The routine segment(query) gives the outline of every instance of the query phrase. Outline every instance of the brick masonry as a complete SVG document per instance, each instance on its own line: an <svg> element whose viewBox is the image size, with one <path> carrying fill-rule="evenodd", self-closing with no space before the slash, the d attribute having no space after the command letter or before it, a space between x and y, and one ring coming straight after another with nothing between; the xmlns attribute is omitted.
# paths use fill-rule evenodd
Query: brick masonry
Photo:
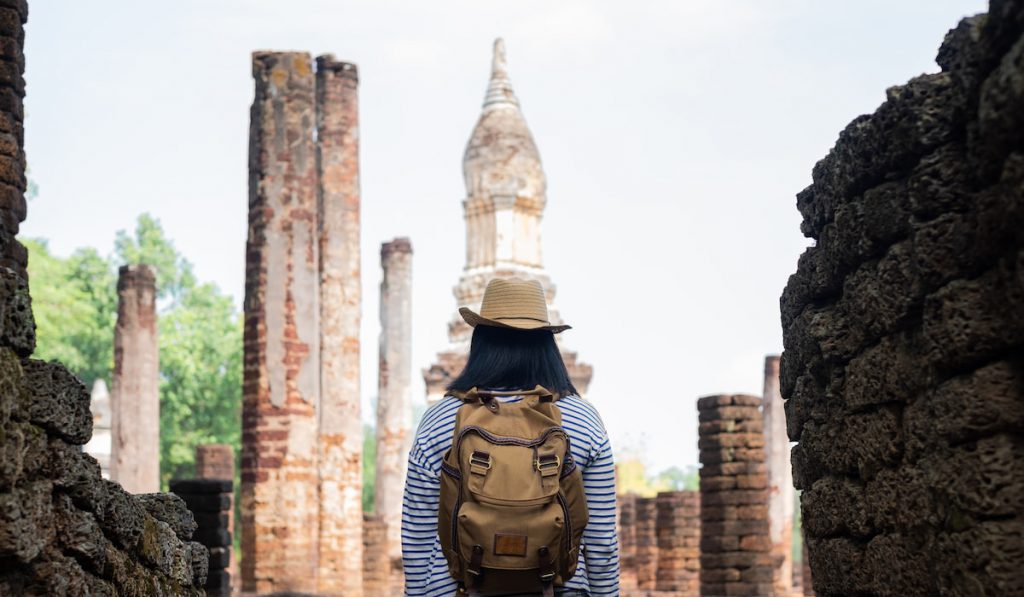
<svg viewBox="0 0 1024 597"><path fill-rule="evenodd" d="M37 596L64 595L200 596L207 576L208 553L202 545L190 540L196 527L192 515L181 500L170 494L130 495L117 483L103 479L98 461L81 450L93 434L88 391L62 364L31 359L35 346L35 330L26 271L27 253L15 237L26 214L23 139L24 54L24 26L28 12L26 1L4 0L0 2L0 563L0 595Z"/></svg>
<svg viewBox="0 0 1024 597"><path fill-rule="evenodd" d="M635 500L635 572L637 589L652 590L656 589L658 557L657 532L657 499L652 497L640 497Z"/></svg>
<svg viewBox="0 0 1024 597"><path fill-rule="evenodd" d="M249 168L249 227L246 256L242 449L242 589L252 591L317 591L318 567L319 499L318 444L320 393L319 267L317 233L317 164L312 132L315 124L314 75L309 54L258 52L252 56L255 96L251 112Z"/></svg>
<svg viewBox="0 0 1024 597"><path fill-rule="evenodd" d="M233 488L233 480L229 479L205 479L171 480L170 491L181 498L193 514L196 525L194 538L209 550L210 558L209 570L204 588L208 597L229 597L232 593L230 569L232 544L231 519Z"/></svg>
<svg viewBox="0 0 1024 597"><path fill-rule="evenodd" d="M319 447L320 508L318 585L321 594L342 594L352 597L360 596L363 552L362 527L362 459L363 437L360 402L360 341L361 303L358 73L356 65L326 55L316 58L317 159L319 174L318 222L320 261L320 295L321 405Z"/></svg>
<svg viewBox="0 0 1024 597"><path fill-rule="evenodd" d="M620 561L620 589L624 591L637 589L636 554L637 550L636 537L636 504L638 497L631 493L617 496L618 516L618 530Z"/></svg>
<svg viewBox="0 0 1024 597"><path fill-rule="evenodd" d="M196 446L195 454L196 478L203 480L235 480L235 453L232 447L226 444L204 444ZM236 555L229 549L226 554L228 562L226 569L237 584L240 579L240 570ZM235 530L235 496L233 492L227 495L230 502L227 512L228 520L227 530L234 536ZM222 557L220 553L214 554L215 558Z"/></svg>
<svg viewBox="0 0 1024 597"><path fill-rule="evenodd" d="M391 561L386 552L385 547L387 540L386 521L382 515L364 514L363 526L364 557L363 564L363 592L368 597L388 597L391 593Z"/></svg>
<svg viewBox="0 0 1024 597"><path fill-rule="evenodd" d="M841 133L831 152L813 168L813 184L796 197L804 234L817 241L801 257L781 299L785 350L780 367L790 438L800 443L793 449L794 481L802 493L802 512L815 591L820 595L1024 594L1024 359L1024 1L992 0L989 13L966 19L948 33L936 56L941 72L920 76L886 91L886 101L872 114L858 117Z"/></svg>
<svg viewBox="0 0 1024 597"><path fill-rule="evenodd" d="M793 590L794 583L793 560L793 528L796 497L792 477L789 440L786 430L784 404L779 389L779 356L768 356L765 360L762 410L765 440L765 451L768 480L769 526L773 558L773 582L777 595L789 595Z"/></svg>
<svg viewBox="0 0 1024 597"><path fill-rule="evenodd" d="M696 491L674 491L659 493L656 498L657 518L657 557L656 590L679 592L686 594L695 595L699 593L700 555L700 493Z"/></svg>
<svg viewBox="0 0 1024 597"><path fill-rule="evenodd" d="M708 596L733 595L773 595L773 570L769 532L767 482L762 415L760 411L761 397L742 395L715 395L698 399L700 461L701 529L700 594Z"/></svg>
<svg viewBox="0 0 1024 597"><path fill-rule="evenodd" d="M132 493L150 493L160 490L159 365L159 352L157 334L156 293L156 275L151 265L123 265L119 271L117 287L118 299L118 312L114 335L114 368L112 374L111 413L111 456L110 477Z"/></svg>
<svg viewBox="0 0 1024 597"><path fill-rule="evenodd" d="M381 331L379 349L379 377L378 382L375 511L384 517L387 524L387 542L385 549L396 569L400 569L401 549L401 516L407 460L412 438L411 376L412 372L411 346L412 342L412 247L408 238L399 238L381 245L383 277L380 288L380 315Z"/></svg>

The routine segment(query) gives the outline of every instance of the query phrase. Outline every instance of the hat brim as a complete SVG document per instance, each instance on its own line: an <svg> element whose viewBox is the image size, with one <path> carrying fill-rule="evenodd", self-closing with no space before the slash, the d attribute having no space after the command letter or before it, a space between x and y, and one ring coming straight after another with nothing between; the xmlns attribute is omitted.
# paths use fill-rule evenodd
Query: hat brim
<svg viewBox="0 0 1024 597"><path fill-rule="evenodd" d="M486 325L494 327L525 330L547 330L553 333L558 333L572 328L568 325L553 325L532 319L520 318L509 318L499 321L483 317L466 307L462 307L458 311L465 321L472 327L479 325Z"/></svg>

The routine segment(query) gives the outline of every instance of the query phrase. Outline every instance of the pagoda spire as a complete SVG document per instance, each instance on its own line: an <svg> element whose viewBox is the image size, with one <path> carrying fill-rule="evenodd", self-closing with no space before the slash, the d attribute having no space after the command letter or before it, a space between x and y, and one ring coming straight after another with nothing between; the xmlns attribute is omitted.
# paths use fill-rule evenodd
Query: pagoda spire
<svg viewBox="0 0 1024 597"><path fill-rule="evenodd" d="M502 107L512 107L518 109L519 103L512 87L511 81L508 75L505 46L502 37L494 40L491 75L483 105L485 111Z"/></svg>

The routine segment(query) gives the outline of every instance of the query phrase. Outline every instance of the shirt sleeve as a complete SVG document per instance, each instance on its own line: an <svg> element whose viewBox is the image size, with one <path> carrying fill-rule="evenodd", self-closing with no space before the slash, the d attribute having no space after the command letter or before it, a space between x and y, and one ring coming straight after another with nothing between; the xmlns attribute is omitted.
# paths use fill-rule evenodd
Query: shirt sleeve
<svg viewBox="0 0 1024 597"><path fill-rule="evenodd" d="M586 569L592 596L610 596L619 594L619 562L618 541L616 527L616 495L614 461L610 443L606 435L601 444L595 451L595 455L582 474L589 512L589 520L583 536Z"/></svg>
<svg viewBox="0 0 1024 597"><path fill-rule="evenodd" d="M405 594L411 597L423 597L429 594L429 578L431 566L432 552L437 534L437 517L440 495L440 477L420 461L418 447L414 447L410 452L402 512L401 532L405 586Z"/></svg>

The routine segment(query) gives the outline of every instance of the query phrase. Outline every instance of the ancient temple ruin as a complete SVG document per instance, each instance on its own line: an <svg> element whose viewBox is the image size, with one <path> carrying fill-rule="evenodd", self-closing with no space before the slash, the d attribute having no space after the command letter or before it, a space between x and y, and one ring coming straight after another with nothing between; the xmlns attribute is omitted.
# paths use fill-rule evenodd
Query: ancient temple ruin
<svg viewBox="0 0 1024 597"><path fill-rule="evenodd" d="M48 596L53 595L202 596L210 557L204 546L191 540L196 527L192 514L178 497L168 494L131 495L119 483L103 479L98 461L81 449L91 438L93 426L89 392L79 380L60 363L31 359L37 341L26 269L28 256L25 248L15 237L27 214L23 116L25 58L23 48L28 7L24 0L0 1L0 149L0 455L0 595Z"/></svg>
<svg viewBox="0 0 1024 597"><path fill-rule="evenodd" d="M314 64L309 54L297 52L256 52L253 56L255 95L251 113L249 227L246 277L242 443L242 589L260 592L291 591L358 594L362 583L361 428L359 401L359 323L360 319L357 73L355 66L323 55Z"/></svg>
<svg viewBox="0 0 1024 597"><path fill-rule="evenodd" d="M816 242L802 256L781 300L785 349L781 363L781 392L787 400L788 433L797 444L792 455L795 486L802 490L802 515L815 591L820 595L1012 595L1024 594L1024 207L1024 1L992 0L989 14L965 19L947 35L936 56L942 72L923 75L886 91L886 101L872 114L858 117L842 131L832 151L813 168L813 184L797 196L802 232Z"/></svg>
<svg viewBox="0 0 1024 597"><path fill-rule="evenodd" d="M401 519L407 463L413 435L411 378L412 374L412 311L411 307L412 281L412 247L408 238L398 238L381 245L381 261L383 277L380 287L380 323L378 398L376 424L376 459L375 512L383 517L386 529L384 550L396 571L401 569Z"/></svg>
<svg viewBox="0 0 1024 597"><path fill-rule="evenodd" d="M467 144L463 159L463 171L466 189L463 205L466 224L466 261L461 278L453 290L457 305L478 309L487 283L493 277L514 277L538 280L545 289L552 324L562 324L558 311L553 305L555 287L545 272L542 262L540 224L546 202L546 182L539 153L521 110L508 75L504 42L499 38L494 44L491 74L481 114ZM448 325L449 347L437 355L437 361L423 373L428 401L436 401L443 396L445 387L463 368L473 330L456 311ZM584 395L592 376L592 366L577 361L577 354L562 346L562 354L574 386Z"/></svg>

